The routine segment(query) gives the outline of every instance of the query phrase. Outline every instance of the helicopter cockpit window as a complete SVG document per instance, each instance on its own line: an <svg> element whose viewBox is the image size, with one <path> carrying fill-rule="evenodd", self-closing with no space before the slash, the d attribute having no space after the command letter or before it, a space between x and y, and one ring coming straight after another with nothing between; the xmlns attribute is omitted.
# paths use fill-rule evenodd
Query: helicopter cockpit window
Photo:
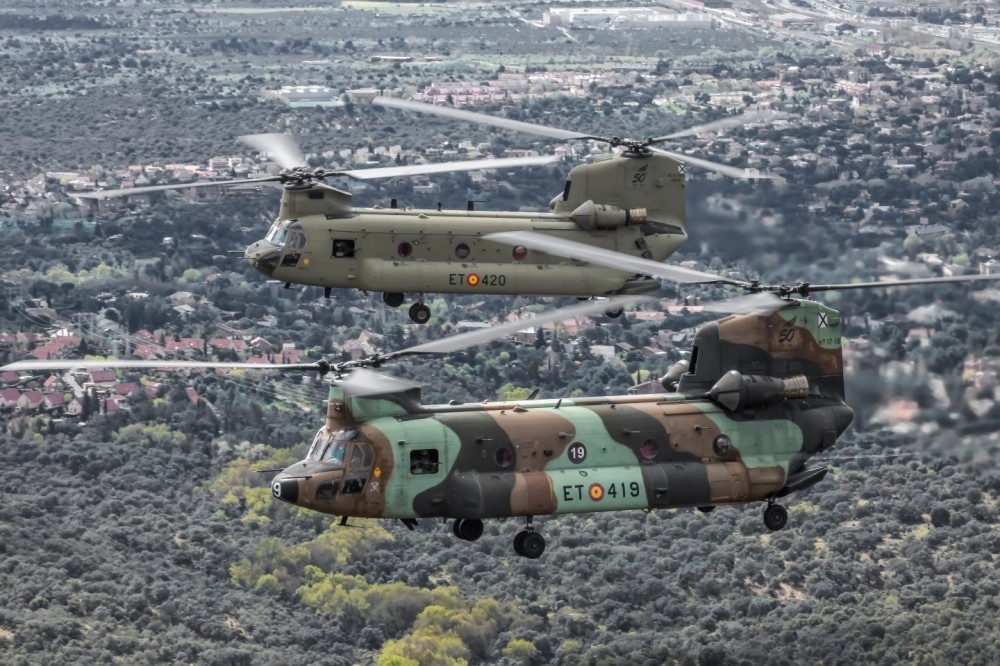
<svg viewBox="0 0 1000 666"><path fill-rule="evenodd" d="M346 461L348 444L352 441L358 438L359 431L355 428L347 428L333 432L328 436L326 447L323 451L320 458L324 461L340 466L344 466Z"/></svg>
<svg viewBox="0 0 1000 666"><path fill-rule="evenodd" d="M273 225L265 238L268 241L278 246L283 246L285 242L288 232L286 228L277 225Z"/></svg>
<svg viewBox="0 0 1000 666"><path fill-rule="evenodd" d="M352 239L334 239L332 247L332 257L337 258L353 258L355 255L355 241Z"/></svg>
<svg viewBox="0 0 1000 666"><path fill-rule="evenodd" d="M300 249L306 245L306 236L301 232L291 232L285 245L286 248L291 249Z"/></svg>
<svg viewBox="0 0 1000 666"><path fill-rule="evenodd" d="M318 460L323 450L326 439L326 428L321 428L317 433L311 444L308 452L306 458L312 460Z"/></svg>
<svg viewBox="0 0 1000 666"><path fill-rule="evenodd" d="M413 450L410 455L411 473L415 475L432 474L436 474L439 469L439 454L437 449L424 449L420 450Z"/></svg>
<svg viewBox="0 0 1000 666"><path fill-rule="evenodd" d="M365 486L371 471L371 466L374 459L374 453L370 444L366 441L356 441L350 453L350 463L341 492L345 495L360 493Z"/></svg>
<svg viewBox="0 0 1000 666"><path fill-rule="evenodd" d="M344 465L347 449L347 442L334 442L328 446L323 456L323 461L337 465L342 466Z"/></svg>

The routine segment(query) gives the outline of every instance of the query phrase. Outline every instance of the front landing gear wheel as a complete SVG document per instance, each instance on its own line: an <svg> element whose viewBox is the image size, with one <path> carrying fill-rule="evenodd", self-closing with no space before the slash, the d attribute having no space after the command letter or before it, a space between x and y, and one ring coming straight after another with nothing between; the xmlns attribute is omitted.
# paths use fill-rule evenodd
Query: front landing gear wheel
<svg viewBox="0 0 1000 666"><path fill-rule="evenodd" d="M456 519L453 524L453 533L459 538L468 541L473 542L479 539L483 535L484 527L482 520L476 519Z"/></svg>
<svg viewBox="0 0 1000 666"><path fill-rule="evenodd" d="M409 315L412 321L419 324L424 324L429 321L431 313L429 308L422 303L414 303L409 310Z"/></svg>
<svg viewBox="0 0 1000 666"><path fill-rule="evenodd" d="M515 536L514 543L514 549L517 554L530 559L537 559L542 555L545 549L545 539L537 532L522 531Z"/></svg>
<svg viewBox="0 0 1000 666"><path fill-rule="evenodd" d="M619 307L615 308L609 308L605 310L606 316L613 319L621 316L623 312L623 307Z"/></svg>
<svg viewBox="0 0 1000 666"><path fill-rule="evenodd" d="M385 292L382 297L384 303L389 307L396 308L403 304L404 298L404 294L397 292Z"/></svg>
<svg viewBox="0 0 1000 666"><path fill-rule="evenodd" d="M766 527L772 531L776 531L780 530L786 526L788 519L787 511L783 506L776 504L769 504L766 508L763 515L763 519Z"/></svg>

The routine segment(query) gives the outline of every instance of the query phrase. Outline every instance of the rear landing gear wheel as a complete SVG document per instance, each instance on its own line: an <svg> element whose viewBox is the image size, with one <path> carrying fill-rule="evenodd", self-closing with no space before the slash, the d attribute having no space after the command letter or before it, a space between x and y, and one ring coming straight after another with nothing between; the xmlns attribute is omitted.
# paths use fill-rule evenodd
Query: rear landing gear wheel
<svg viewBox="0 0 1000 666"><path fill-rule="evenodd" d="M776 531L780 530L786 526L788 518L787 510L783 506L776 504L769 504L766 508L763 515L763 519L766 527L772 531Z"/></svg>
<svg viewBox="0 0 1000 666"><path fill-rule="evenodd" d="M479 539L483 535L484 527L482 520L476 519L456 519L453 524L453 533L459 538L468 541L473 542Z"/></svg>
<svg viewBox="0 0 1000 666"><path fill-rule="evenodd" d="M710 505L706 506L701 506L696 508L701 512L705 514L711 513L716 507L713 505Z"/></svg>
<svg viewBox="0 0 1000 666"><path fill-rule="evenodd" d="M530 532L525 530L517 534L514 540L514 549L517 554L530 559L537 559L542 555L545 549L545 540L538 532Z"/></svg>
<svg viewBox="0 0 1000 666"><path fill-rule="evenodd" d="M524 556L523 547L523 543L525 538L529 533L526 531L522 531L517 533L514 539L514 549L516 553L521 556Z"/></svg>
<svg viewBox="0 0 1000 666"><path fill-rule="evenodd" d="M403 304L404 298L404 294L397 292L385 292L382 297L384 303L389 307L396 308Z"/></svg>
<svg viewBox="0 0 1000 666"><path fill-rule="evenodd" d="M623 312L623 307L618 307L616 308L609 308L605 310L606 316L613 319L621 316Z"/></svg>
<svg viewBox="0 0 1000 666"><path fill-rule="evenodd" d="M419 324L424 324L428 322L431 316L430 309L422 303L414 303L409 310L409 315L412 321Z"/></svg>

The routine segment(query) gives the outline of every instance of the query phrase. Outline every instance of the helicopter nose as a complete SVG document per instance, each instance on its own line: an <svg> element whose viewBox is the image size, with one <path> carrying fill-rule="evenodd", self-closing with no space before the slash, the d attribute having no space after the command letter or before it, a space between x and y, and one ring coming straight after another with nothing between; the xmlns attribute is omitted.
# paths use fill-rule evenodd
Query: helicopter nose
<svg viewBox="0 0 1000 666"><path fill-rule="evenodd" d="M253 245L249 246L245 252L245 260L248 265L266 275L270 276L277 267L281 253L280 249L270 248L259 248L257 242Z"/></svg>
<svg viewBox="0 0 1000 666"><path fill-rule="evenodd" d="M842 405L835 412L836 429L838 436L844 432L849 426L853 420L854 416L854 411L849 405Z"/></svg>
<svg viewBox="0 0 1000 666"><path fill-rule="evenodd" d="M299 480L284 478L277 476L272 482L271 489L275 498L294 504L298 501L299 493Z"/></svg>

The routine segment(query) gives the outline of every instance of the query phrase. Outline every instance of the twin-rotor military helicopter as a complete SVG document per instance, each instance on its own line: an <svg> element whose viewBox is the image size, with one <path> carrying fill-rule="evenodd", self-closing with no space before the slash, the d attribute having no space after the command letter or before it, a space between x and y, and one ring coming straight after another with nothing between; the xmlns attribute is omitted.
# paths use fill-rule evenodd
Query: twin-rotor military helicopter
<svg viewBox="0 0 1000 666"><path fill-rule="evenodd" d="M514 537L514 552L529 559L540 558L547 544L532 522L539 515L696 507L706 513L718 506L763 502L765 527L776 531L787 525L788 513L776 500L815 485L827 475L828 467L812 460L833 446L854 418L844 392L840 313L808 298L813 292L992 279L1000 276L967 276L853 284L809 285L767 285L730 279L634 258L628 264L667 280L733 285L751 294L715 305L714 311L735 313L699 328L688 361L674 366L661 381L666 393L437 405L422 405L418 386L367 370L404 355L451 352L524 328L596 311L604 305L593 302L524 320L353 361L286 364L262 364L165 360L21 361L0 370L99 368L180 368L189 367L312 370L332 377L326 418L302 460L277 473L270 485L275 498L309 509L340 516L342 525L351 517L399 519L412 530L421 518L450 519L455 536L471 542L482 537L485 519L525 518L525 528ZM610 261L604 252L582 244L562 250L580 261ZM544 235L501 239L505 243L533 243ZM618 297L609 303L619 308L632 297Z"/></svg>
<svg viewBox="0 0 1000 666"><path fill-rule="evenodd" d="M456 537L473 542L482 536L485 519L523 517L527 524L514 538L515 553L533 559L542 556L546 543L532 521L538 515L694 507L707 512L718 506L763 502L766 528L783 529L789 516L777 500L822 481L829 468L813 459L834 445L854 417L844 395L840 313L808 298L814 292L997 278L980 276L829 285L769 285L726 278L658 263L684 239L683 163L703 162L654 147L663 138L639 142L607 140L625 149L621 155L575 168L549 214L528 214L351 209L350 195L320 182L330 173L294 169L274 178L232 181L228 184L277 180L285 185L280 216L266 239L247 248L247 260L262 265L271 276L291 282L381 290L388 304L400 305L402 293L444 292L537 293L583 296L636 293L657 287L659 280L733 285L751 293L715 308L732 314L699 328L688 362L674 367L662 380L662 394L437 405L422 405L419 387L367 370L404 355L453 351L520 328L607 308L617 310L635 296L621 296L524 321L353 361L265 365L187 361L28 361L7 365L7 369L240 367L312 370L332 377L326 418L303 460L279 472L270 485L275 498L338 517L397 518L412 529L421 518L450 519ZM302 162L287 141L271 136L253 139L287 168ZM490 123L566 139L599 138L494 118ZM96 196L142 193L174 186L156 186ZM532 275L563 276L557 281L528 279L521 269ZM462 276L461 285L440 278L451 273ZM381 101L381 105L411 107L412 103ZM464 112L450 110L447 115L469 119Z"/></svg>
<svg viewBox="0 0 1000 666"><path fill-rule="evenodd" d="M327 184L325 179L338 176L367 179L478 169L494 169L552 164L554 157L513 158L335 171L307 168L301 152L286 134L249 135L241 138L276 161L285 171L272 177L162 185L93 192L79 196L101 199L177 189L278 182L284 185L279 212L266 237L245 248L245 262L270 278L285 283L323 287L328 298L335 287L381 292L386 305L400 307L407 293L418 295L408 312L413 322L424 323L431 317L422 295L429 293L490 294L593 297L638 294L659 289L659 280L647 274L611 266L582 263L520 244L509 246L488 238L492 233L531 232L546 235L555 241L587 244L601 251L659 262L671 255L687 238L685 223L685 165L701 167L735 178L753 177L746 170L659 148L656 144L759 120L759 116L734 116L656 138L637 140L604 137L383 96L374 101L375 106L427 113L565 140L603 141L621 152L593 162L573 167L560 194L551 200L548 212L502 212L455 210L396 208L353 208L351 194ZM622 310L608 307L608 316L618 316Z"/></svg>

